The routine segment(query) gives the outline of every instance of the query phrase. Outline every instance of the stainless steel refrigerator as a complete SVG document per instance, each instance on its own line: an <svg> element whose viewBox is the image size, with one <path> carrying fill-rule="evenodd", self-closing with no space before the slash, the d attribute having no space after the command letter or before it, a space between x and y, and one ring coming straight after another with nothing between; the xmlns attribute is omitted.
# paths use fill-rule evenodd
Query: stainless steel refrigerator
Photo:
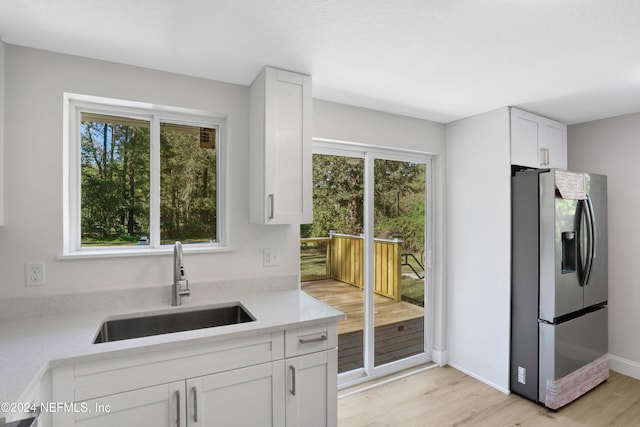
<svg viewBox="0 0 640 427"><path fill-rule="evenodd" d="M608 309L607 176L558 170L547 170L525 170L515 173L512 179L512 282L510 384L511 391L548 407L556 409L572 401L608 378Z"/></svg>

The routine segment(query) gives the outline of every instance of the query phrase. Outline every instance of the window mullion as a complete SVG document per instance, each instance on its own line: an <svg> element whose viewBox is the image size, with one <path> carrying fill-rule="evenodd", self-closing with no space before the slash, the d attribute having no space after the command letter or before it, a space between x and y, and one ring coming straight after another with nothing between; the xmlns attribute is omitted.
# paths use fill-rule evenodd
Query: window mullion
<svg viewBox="0 0 640 427"><path fill-rule="evenodd" d="M69 159L68 162L69 168L63 168L64 172L69 174L68 179L69 185L65 190L67 193L66 197L70 200L70 206L68 214L65 219L66 222L65 227L70 230L70 235L67 241L67 247L64 248L65 251L77 251L81 246L81 158L80 154L81 150L80 121L80 111L76 108L70 108L71 123L67 131L68 137L71 142L72 146L68 148L65 157Z"/></svg>
<svg viewBox="0 0 640 427"><path fill-rule="evenodd" d="M151 160L150 171L150 243L152 247L156 248L160 247L160 119L154 115L151 122L150 137L150 158Z"/></svg>

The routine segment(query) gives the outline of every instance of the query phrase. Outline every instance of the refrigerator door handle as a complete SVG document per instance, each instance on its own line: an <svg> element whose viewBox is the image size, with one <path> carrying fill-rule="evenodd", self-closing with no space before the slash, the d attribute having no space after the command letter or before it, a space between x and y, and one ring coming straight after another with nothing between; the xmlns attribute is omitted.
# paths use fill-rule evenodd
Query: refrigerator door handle
<svg viewBox="0 0 640 427"><path fill-rule="evenodd" d="M587 195L587 203L590 219L591 246L591 261L593 262L596 256L597 241L596 240L597 233L596 232L596 220L593 205L593 203Z"/></svg>
<svg viewBox="0 0 640 427"><path fill-rule="evenodd" d="M596 255L596 249L597 245L596 238L596 224L594 210L592 201L588 195L586 201L589 232L588 241L589 245L588 268L585 285L588 285L592 270L593 265Z"/></svg>
<svg viewBox="0 0 640 427"><path fill-rule="evenodd" d="M579 226L578 253L581 258L583 252L585 259L583 264L582 259L579 263L580 273L580 286L588 286L594 259L596 254L595 245L595 221L592 202L588 195L586 199L581 201L581 203ZM584 218L584 231L582 228L583 220ZM581 247L585 244L586 248Z"/></svg>

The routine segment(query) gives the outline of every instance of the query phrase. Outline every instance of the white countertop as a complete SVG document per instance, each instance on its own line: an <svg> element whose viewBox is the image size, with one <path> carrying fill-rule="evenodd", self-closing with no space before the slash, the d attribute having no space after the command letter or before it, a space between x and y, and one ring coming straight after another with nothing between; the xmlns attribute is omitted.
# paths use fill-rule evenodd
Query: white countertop
<svg viewBox="0 0 640 427"><path fill-rule="evenodd" d="M170 287L149 290L150 297L134 307L124 304L120 308L106 293L96 294L105 302L79 307L72 302L65 303L65 310L53 309L50 314L2 319L0 326L0 402L19 402L50 368L82 361L96 360L166 349L173 349L258 333L262 333L344 318L343 313L297 289L280 289L264 291L251 287L234 290L228 287L222 290L212 285L192 286L191 296L182 299L183 303L180 307L170 307ZM226 304L240 302L255 317L255 321L238 324L97 344L93 344L97 331L104 320L108 318L140 313L153 312L161 313ZM119 291L116 298L126 298L126 292ZM78 301L86 301L86 295ZM158 291L162 297L158 298Z"/></svg>

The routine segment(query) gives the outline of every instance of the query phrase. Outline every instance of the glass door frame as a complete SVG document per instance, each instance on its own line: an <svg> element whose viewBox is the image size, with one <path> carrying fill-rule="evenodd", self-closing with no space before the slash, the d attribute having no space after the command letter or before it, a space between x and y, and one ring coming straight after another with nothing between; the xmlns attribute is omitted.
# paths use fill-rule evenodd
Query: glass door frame
<svg viewBox="0 0 640 427"><path fill-rule="evenodd" d="M343 388L423 364L431 361L431 355L435 305L434 301L433 242L433 225L434 157L424 152L385 147L342 141L317 138L313 138L313 154L336 155L355 158L360 158L364 160L364 289L364 336L363 367L339 374L338 379L338 387ZM375 367L374 342L374 268L374 159L421 163L425 165L425 234L424 238L425 250L424 264L425 268L424 284L425 288L424 317L424 351L419 354Z"/></svg>

